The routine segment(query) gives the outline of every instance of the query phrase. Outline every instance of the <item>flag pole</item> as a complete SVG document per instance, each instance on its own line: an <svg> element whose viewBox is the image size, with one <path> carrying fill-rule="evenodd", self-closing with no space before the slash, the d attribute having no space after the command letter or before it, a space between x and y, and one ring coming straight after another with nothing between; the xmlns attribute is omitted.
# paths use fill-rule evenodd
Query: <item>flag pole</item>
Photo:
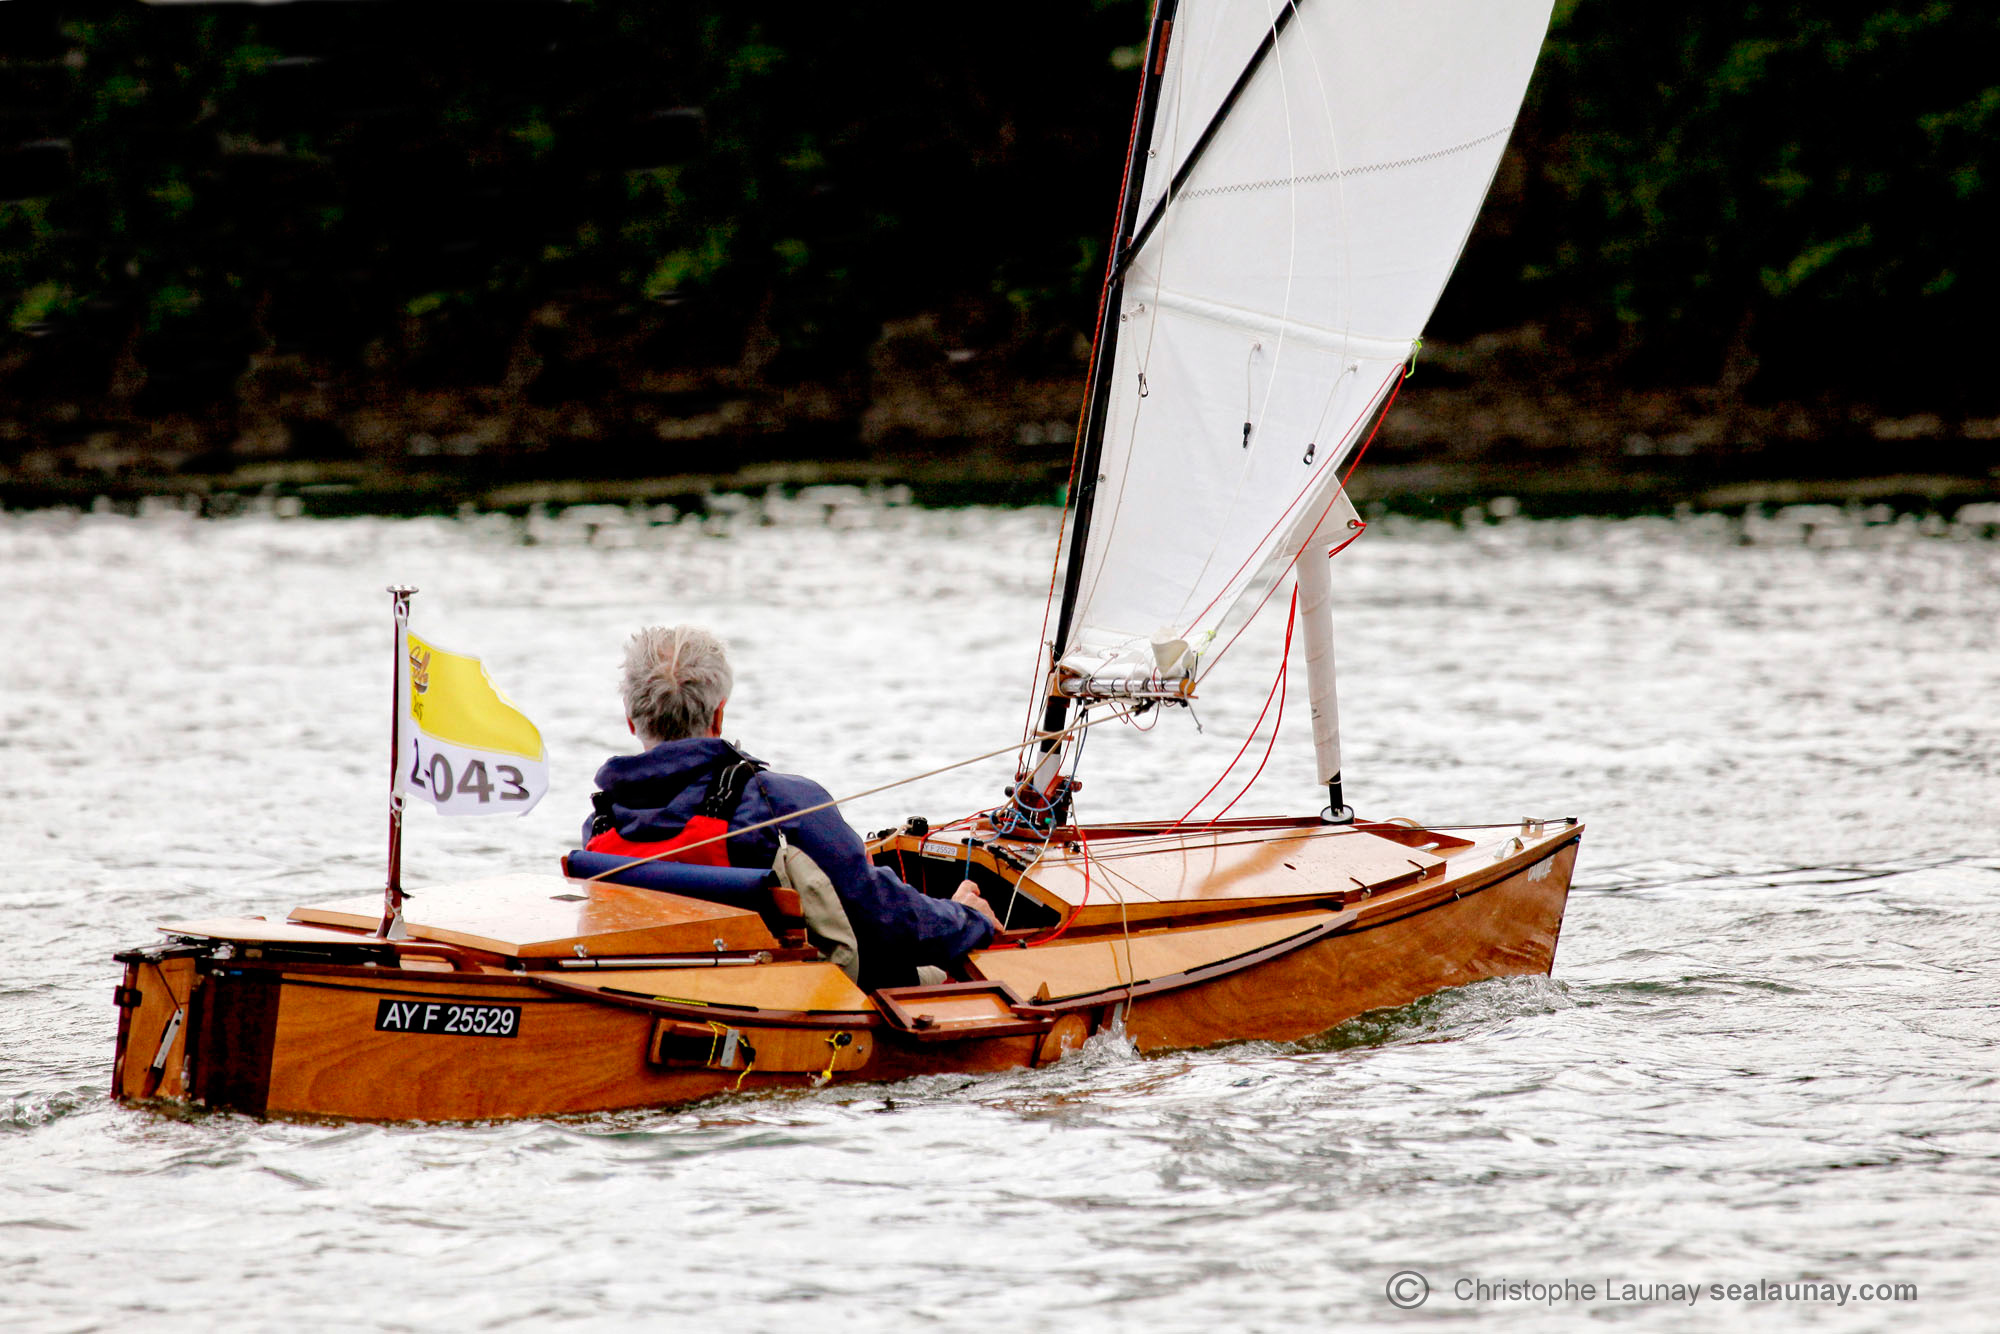
<svg viewBox="0 0 2000 1334"><path fill-rule="evenodd" d="M418 591L415 587L397 585L387 588L392 597L393 621L393 651L390 786L390 816L387 869L382 920L377 933L380 938L399 939L406 937L402 916L402 905L405 897L401 884L402 834L404 799L397 781L401 756L402 683L408 668L404 661L404 632L408 622L410 597Z"/></svg>

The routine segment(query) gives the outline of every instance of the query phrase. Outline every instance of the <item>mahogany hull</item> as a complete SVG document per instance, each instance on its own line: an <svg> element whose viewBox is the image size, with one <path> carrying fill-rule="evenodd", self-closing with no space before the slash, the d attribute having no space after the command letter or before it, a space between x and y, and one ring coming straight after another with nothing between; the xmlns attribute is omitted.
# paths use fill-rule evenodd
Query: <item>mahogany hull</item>
<svg viewBox="0 0 2000 1334"><path fill-rule="evenodd" d="M1145 1053L1243 1040L1295 1041L1370 1010L1401 1005L1446 988L1496 977L1550 972L1581 830L1535 843L1483 871L1455 874L1359 902L1347 911L1261 918L1269 943L1198 967L1074 994L1025 998L1004 983L978 981L876 994L869 1009L800 1012L598 991L544 975L490 969L447 972L245 959L189 947L126 957L113 1094L124 1099L181 1101L264 1116L380 1120L466 1120L571 1114L682 1104L729 1092L896 1080L919 1074L986 1072L1046 1064L1114 1023ZM515 1012L519 1027L501 1036L381 1030L385 1005ZM1175 932L1155 927L1150 940L1159 948Z"/></svg>
<svg viewBox="0 0 2000 1334"><path fill-rule="evenodd" d="M1127 1034L1142 1052L1200 1047L1247 1038L1283 1042L1313 1036L1365 1012L1403 1005L1447 988L1505 976L1550 974L1578 845L1572 841L1547 859L1482 890L1373 925L1364 924L1214 981L1135 1001L1125 1022Z"/></svg>

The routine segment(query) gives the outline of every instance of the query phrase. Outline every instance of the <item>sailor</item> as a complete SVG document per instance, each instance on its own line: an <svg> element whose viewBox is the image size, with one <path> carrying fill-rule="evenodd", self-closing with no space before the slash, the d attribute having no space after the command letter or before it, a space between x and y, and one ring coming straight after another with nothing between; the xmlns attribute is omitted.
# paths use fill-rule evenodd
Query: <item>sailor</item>
<svg viewBox="0 0 2000 1334"><path fill-rule="evenodd" d="M989 943L1000 923L970 880L963 882L950 901L929 897L870 860L862 840L833 807L824 787L797 775L776 773L720 737L734 678L722 645L713 634L696 626L643 628L627 645L620 688L629 729L647 749L643 753L609 758L596 773L595 812L583 831L588 849L641 856L659 852L663 842L694 843L685 860L743 867L770 867L779 854L778 834L810 859L834 887L856 938L863 988L913 984L919 966L944 967ZM709 830L742 829L787 815L801 813L774 825L708 843Z"/></svg>

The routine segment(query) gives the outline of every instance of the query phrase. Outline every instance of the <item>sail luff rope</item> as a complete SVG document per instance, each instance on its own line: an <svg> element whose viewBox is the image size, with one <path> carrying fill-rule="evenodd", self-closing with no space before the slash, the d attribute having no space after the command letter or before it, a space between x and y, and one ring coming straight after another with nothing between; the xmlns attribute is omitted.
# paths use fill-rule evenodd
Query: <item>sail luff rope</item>
<svg viewBox="0 0 2000 1334"><path fill-rule="evenodd" d="M1257 419L1259 424L1267 414L1282 362L1298 266L1298 191L1295 186L1288 194L1288 257L1285 287L1280 309L1280 330L1272 358L1263 402L1259 407ZM1285 133L1289 174L1296 176L1297 158L1297 135L1293 124L1284 54L1273 42L1282 117ZM1265 1L1266 14L1275 27L1276 16L1271 11L1270 0Z"/></svg>
<svg viewBox="0 0 2000 1334"><path fill-rule="evenodd" d="M1127 267L1155 226L1169 215L1195 165L1269 55L1277 53L1277 68L1290 176L1296 178L1296 137L1293 128L1283 53L1277 51L1278 41L1303 0L1287 0L1282 13L1272 14L1269 0L1264 0L1268 26L1265 37L1184 162L1168 184L1141 233L1120 257L1120 269ZM1289 314L1297 266L1297 192L1295 187L1289 198L1288 262L1285 291L1280 314L1281 327L1266 386L1263 408L1253 411L1246 401L1246 450L1249 444L1251 419L1261 420L1276 385L1285 336L1282 326ZM1098 539L1094 546L1100 553L1106 549L1122 517L1123 501L1135 453L1134 446L1142 409L1135 411L1126 434L1117 495L1104 520L1094 525ZM1166 247L1173 231L1170 226L1165 232L1154 264L1153 309L1147 323L1147 343L1138 368L1142 379L1150 368L1151 353L1158 330L1159 294L1164 282ZM1221 548L1226 522L1217 526L1217 534L1178 612L1178 620ZM1244 486L1253 465L1254 456L1246 453L1240 463L1227 513L1233 513L1242 496ZM1175 85L1175 142L1178 143L1186 80L1180 78ZM1199 622L1244 571L1242 565L1194 619L1193 625ZM1246 366L1246 395L1254 400L1254 384L1251 374L1259 344L1253 344ZM1087 606L1096 591L1095 577L1088 588L1080 588L1075 607ZM1267 531L1243 566L1249 565L1271 533ZM1302 494L1286 507L1272 531L1281 525ZM1095 575L1102 575L1103 561L1098 560Z"/></svg>
<svg viewBox="0 0 2000 1334"><path fill-rule="evenodd" d="M1106 318L1102 326L1104 335L1093 355L1082 457L1077 470L1078 484L1073 500L1075 515L1063 600L1055 638L1058 659L1067 642L1077 607L1093 504L1117 348L1116 324ZM1108 315L1121 294L1123 266L1115 258L1124 252L1139 203L1133 173L1141 144L1150 142L1177 0L1156 0L1143 70L1138 111L1128 147L1126 166L1112 241L1113 264L1101 302ZM1060 723L1068 705L1061 695L1051 695L1044 716L1044 732Z"/></svg>
<svg viewBox="0 0 2000 1334"><path fill-rule="evenodd" d="M1051 567L1050 582L1038 639L1037 664L1024 717L1022 743L1025 749L1033 728L1035 710L1045 702L1037 687L1053 666L1053 660L1045 666L1041 661L1042 649L1052 647L1048 638L1048 623L1063 562L1064 540L1077 485L1095 386L1087 385L1081 400L1059 527ZM1114 210L1113 243L1106 261L1106 278L1102 289L1092 339L1090 365L1097 366L1098 350L1104 333L1117 262L1123 210L1136 150L1147 85L1142 76L1135 107L1118 204Z"/></svg>
<svg viewBox="0 0 2000 1334"><path fill-rule="evenodd" d="M775 817L610 867L593 875L579 878L586 883L595 882L637 867L679 855L707 845L779 825L801 817L903 786L1016 751L1046 741L1060 741L1093 726L1123 718L1127 711L1117 711L1094 720L1087 717L1054 732L1038 732L1025 742L1010 744L988 752L813 805L784 813Z"/></svg>
<svg viewBox="0 0 2000 1334"><path fill-rule="evenodd" d="M1135 410L1123 441L1118 483L1112 504L1094 524L1097 540L1092 546L1100 555L1087 588L1079 578L1076 599L1072 609L1089 606L1104 568L1102 553L1106 552L1118 529L1129 482L1139 421L1144 410L1143 405ZM1145 384L1158 332L1159 295L1163 286L1171 231L1162 240L1153 267L1151 314L1146 322L1146 343L1138 358L1137 371L1141 387ZM1180 73L1186 61L1176 52L1185 50L1188 44L1184 34L1182 42L1170 45L1166 62L1175 66L1170 140L1167 149L1167 162L1171 162L1181 140L1187 80ZM1162 199L1170 205L1175 184L1171 178ZM1126 260L1115 253L1112 262L1122 268ZM1107 374L1115 372L1115 364L1107 367ZM1143 172L1139 189L1144 190ZM1069 646L1058 644L1058 651Z"/></svg>

